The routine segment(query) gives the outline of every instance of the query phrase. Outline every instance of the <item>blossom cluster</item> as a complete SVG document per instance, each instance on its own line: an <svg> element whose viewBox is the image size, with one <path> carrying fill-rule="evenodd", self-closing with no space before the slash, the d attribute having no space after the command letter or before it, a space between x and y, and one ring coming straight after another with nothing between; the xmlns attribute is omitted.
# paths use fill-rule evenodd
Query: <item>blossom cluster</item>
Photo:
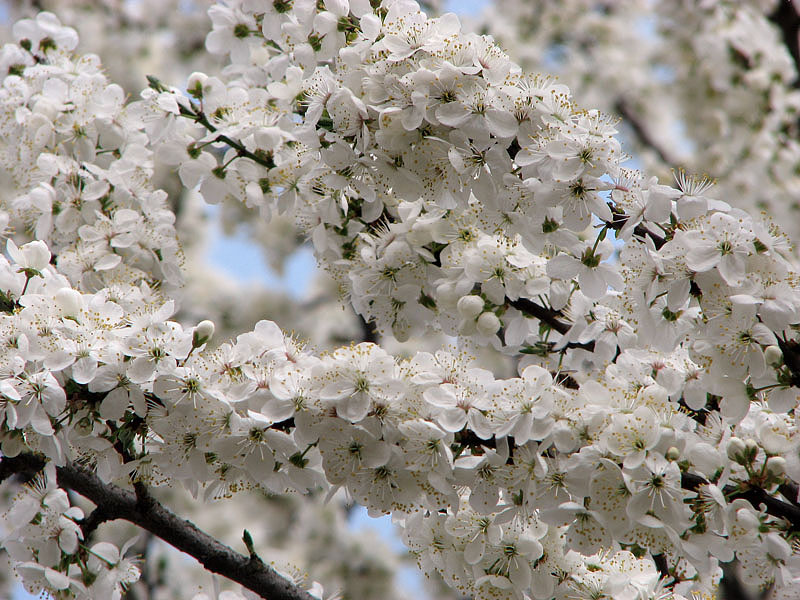
<svg viewBox="0 0 800 600"><path fill-rule="evenodd" d="M166 290L181 284L181 255L173 224L174 216L166 202L166 193L151 187L153 160L148 139L125 106L125 96L120 86L108 82L95 55L75 56L71 53L78 41L74 30L63 26L51 13L40 13L36 18L19 21L12 29L18 44L5 44L0 52L0 71L5 74L0 92L0 162L3 168L3 232L13 232L47 242L58 261L59 270L82 289L93 290L148 280L153 287L164 282Z"/></svg>
<svg viewBox="0 0 800 600"><path fill-rule="evenodd" d="M120 547L105 541L86 546L80 523L84 518L83 510L71 504L66 491L57 487L54 463L50 463L45 474L40 474L17 498L3 520L7 530L3 545L30 591L48 590L56 597L102 598L119 600L127 586L139 580L140 571L135 558L126 558L125 554L135 538Z"/></svg>
<svg viewBox="0 0 800 600"><path fill-rule="evenodd" d="M193 73L183 93L154 79L136 103L95 106L102 98L117 97L93 58L72 58L73 34L47 13L17 26L19 42L2 50L20 64L3 79L2 115L19 142L2 147L16 186L4 208L10 224L33 223L35 241L9 240L1 262L0 449L4 457L34 451L58 466L74 461L93 469L102 481L183 486L204 499L224 499L241 490L346 492L374 514L393 514L420 565L466 596L482 598L690 598L714 592L723 564L736 558L746 586L789 591L800 580L800 566L792 546L798 527L748 497L746 491L757 487L768 500L792 506L799 480L797 327L800 322L799 276L788 240L775 225L715 197L711 180L679 173L674 187L621 166L625 159L612 119L574 103L568 88L547 77L527 75L487 37L463 32L455 15L430 18L407 0L231 1L213 6L207 49L230 59L220 76ZM374 343L359 343L319 355L268 320L215 347L212 321L186 326L172 320L177 305L164 293L179 275L180 255L162 193L152 190L147 162L153 158L175 167L183 183L214 204L232 196L267 218L286 212L309 234L320 262L338 279L358 313L401 340L436 330L455 337L460 347L396 358ZM29 587L92 598L135 580L136 569L121 549L80 545L82 519L50 478L42 491L19 501L6 518L7 537ZM503 379L476 364L463 347L485 345L517 360L518 375ZM97 90L85 94L84 67Z"/></svg>
<svg viewBox="0 0 800 600"><path fill-rule="evenodd" d="M17 359L17 370L4 380L4 456L13 456L23 449L34 449L60 463L66 448L105 480L116 479L135 469L137 480L158 484L167 480L202 489L207 497L221 497L244 488L303 491L327 484L341 486L373 511L428 514L423 527L408 528L424 538L409 540L414 549L431 551L425 531L445 516L431 507L452 508L452 529L446 578L457 588L494 593L510 581L523 589L531 585L532 564L542 558L547 540L549 562L540 564L538 589L554 590L556 580L548 574L564 552L557 525L564 515L544 513L550 479L564 476L558 461L541 453L550 439L568 451L581 446L571 424L582 410L602 416L597 395L561 389L546 370L532 364L515 380L499 380L454 353L422 354L400 364L373 344L360 344L321 358L306 353L269 321L213 351L203 351L213 328L205 322L188 332L167 319L171 305L129 314L121 301L75 291L49 267L43 267L19 299L21 311L7 317L8 333L16 338L18 347L9 346L8 359ZM29 585L84 593L81 576L49 573L56 565L42 549L25 545L28 538L44 537L66 554L76 553L79 515L67 505L34 496L37 501L17 502L6 523L24 523L17 511L53 506L60 508L43 533L14 528L3 544L27 547L25 560L39 566L20 570ZM464 435L466 423L482 441L493 439L495 448L453 456L454 435ZM122 429L138 419L147 422L146 435L140 423L128 452L137 459L125 463L112 445ZM645 467L646 446L635 466L645 479L650 469L665 469L668 461ZM85 341L103 331L104 353L98 358ZM645 425L658 436L657 412L641 408ZM568 484L556 486L552 509L563 509L558 500L569 498ZM580 532L579 550L593 547L591 527ZM16 264L6 263L5 276L25 285ZM633 558L598 556L610 569ZM52 325L42 331L34 324L49 311ZM649 573L643 586L657 585L658 573L640 566ZM488 579L469 575L478 568L493 571ZM624 442L610 442L616 454L625 455ZM48 419L63 414L69 400L70 421ZM80 346L84 352L67 355L59 349ZM41 241L22 247L20 254L33 252ZM614 515L627 520L623 502ZM68 399L59 378L72 388ZM509 558L497 564L496 552ZM626 402L606 397L605 404ZM519 545L520 558L509 551ZM560 405L564 417L553 417Z"/></svg>
<svg viewBox="0 0 800 600"><path fill-rule="evenodd" d="M582 102L622 118L622 129L632 149L653 171L665 173L679 164L695 172L707 173L718 179L717 195L754 214L766 209L795 241L800 234L796 217L800 147L797 142L797 118L800 102L797 84L799 75L790 45L783 43L793 35L782 29L794 8L776 0L750 0L735 2L649 2L645 0L622 0L611 3L600 0L512 0L488 4L483 14L469 26L490 33L526 70L555 72Z"/></svg>
<svg viewBox="0 0 800 600"><path fill-rule="evenodd" d="M599 380L587 380L577 390L560 385L547 370L531 364L516 378L500 380L456 352L423 353L399 362L373 344L360 344L317 358L268 321L214 350L205 350L214 328L207 321L188 331L168 319L172 304L144 309L141 302L77 292L48 265L28 280L18 263L4 262L3 277L11 290L26 288L17 301L20 309L4 315L4 329L15 344L5 344L4 415L3 454L10 457L25 449L37 450L60 464L68 452L108 481L130 474L148 483L180 482L207 497L223 497L245 488L304 491L322 486L341 487L376 514L392 512L407 520L406 539L425 567L437 569L454 588L481 597L571 597L575 590L594 587L650 597L664 590L655 567L622 550L609 554L616 544L634 545L680 562L687 589L709 587L709 544L715 558L747 560L753 581L792 576L791 549L780 534L781 524L742 500L727 504L720 490L731 478L760 472L765 484L797 471L795 421L758 403L733 431L748 440L731 437L732 422L717 414L700 426L669 400L668 386L683 378L678 368L664 364L654 380L654 356L627 349ZM81 576L56 572L52 552L30 545L43 538L67 555L75 552L81 516L50 489L15 505L6 523L26 523L18 511L53 509L44 531L15 527L3 545L28 548L22 573L30 585L83 593ZM697 495L680 487L683 468L707 480ZM134 568L119 556L107 561L121 586ZM134 435L127 442L128 461L113 448L125 427ZM43 248L39 241L9 252L21 260ZM724 473L728 453L739 457L741 466ZM618 571L640 574L619 584Z"/></svg>

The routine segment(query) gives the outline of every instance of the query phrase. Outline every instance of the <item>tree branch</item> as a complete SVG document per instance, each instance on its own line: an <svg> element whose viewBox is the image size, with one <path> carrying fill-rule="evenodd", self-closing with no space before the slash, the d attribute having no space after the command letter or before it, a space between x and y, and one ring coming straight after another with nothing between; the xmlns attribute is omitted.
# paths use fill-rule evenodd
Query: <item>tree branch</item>
<svg viewBox="0 0 800 600"><path fill-rule="evenodd" d="M662 553L654 554L651 555L655 565L664 581L672 580L673 578L669 570L669 568L666 555Z"/></svg>
<svg viewBox="0 0 800 600"><path fill-rule="evenodd" d="M534 317L546 324L552 329L563 335L567 333L571 327L571 325L559 319L562 317L561 313L550 308L544 307L526 298L520 298L516 300L509 300L508 304L527 315Z"/></svg>
<svg viewBox="0 0 800 600"><path fill-rule="evenodd" d="M380 340L379 338L379 334L375 325L374 321L366 321L361 314L356 313L357 319L358 319L362 342L368 342L378 344Z"/></svg>
<svg viewBox="0 0 800 600"><path fill-rule="evenodd" d="M738 579L736 571L736 560L726 563L721 563L720 566L723 572L723 576L719 584L719 596L720 600L754 600L746 593Z"/></svg>
<svg viewBox="0 0 800 600"><path fill-rule="evenodd" d="M97 506L94 510L81 521L80 525L84 540L88 539L92 532L94 532L99 525L110 520L112 520L106 512L101 506Z"/></svg>
<svg viewBox="0 0 800 600"><path fill-rule="evenodd" d="M124 519L152 533L176 548L197 559L207 570L224 576L269 600L316 600L311 595L280 575L257 557L248 557L238 553L201 530L189 521L180 518L153 498L145 486L137 484L136 493L121 488L112 484L105 484L92 472L69 462L64 467L57 467L58 486L76 491L101 508L103 520ZM13 458L3 456L0 462L0 482L16 473L36 473L46 465L44 459L31 454L24 454ZM92 521L93 512L86 521Z"/></svg>
<svg viewBox="0 0 800 600"><path fill-rule="evenodd" d="M783 42L792 58L796 69L796 75L794 80L791 85L796 88L800 87L800 16L794 4L794 0L780 0L776 9L773 13L768 16L769 20L780 29Z"/></svg>
<svg viewBox="0 0 800 600"><path fill-rule="evenodd" d="M793 531L800 531L800 506L780 499L770 495L765 490L755 487L743 487L742 485L728 484L722 490L726 497L730 499L740 498L746 500L757 509L763 504L768 514L775 517L784 519L790 523ZM681 480L682 487L696 492L699 487L710 482L701 476L691 473L682 473Z"/></svg>
<svg viewBox="0 0 800 600"><path fill-rule="evenodd" d="M639 223L633 228L633 234L637 236L642 240L650 238L653 243L657 251L667 243L667 239L654 233ZM605 221L604 223L607 228L618 232L624 227L630 217L619 210L619 208L609 203L609 207L612 211L613 215L612 221Z"/></svg>

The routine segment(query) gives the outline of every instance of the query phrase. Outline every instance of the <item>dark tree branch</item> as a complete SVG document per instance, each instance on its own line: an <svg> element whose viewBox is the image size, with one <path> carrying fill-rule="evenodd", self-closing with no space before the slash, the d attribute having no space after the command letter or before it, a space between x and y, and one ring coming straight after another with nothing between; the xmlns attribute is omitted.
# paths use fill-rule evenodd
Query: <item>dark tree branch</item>
<svg viewBox="0 0 800 600"><path fill-rule="evenodd" d="M662 577L665 581L672 580L673 578L669 570L666 554L654 554L651 555L655 565Z"/></svg>
<svg viewBox="0 0 800 600"><path fill-rule="evenodd" d="M248 557L238 553L201 530L188 520L182 519L158 502L142 484L137 484L135 493L110 484L105 484L92 472L69 462L66 466L57 468L58 486L76 491L102 509L101 515L92 519L94 512L87 517L87 521L124 519L152 533L176 548L198 560L207 570L224 576L269 600L314 600L312 596L282 576L255 556ZM45 460L30 453L11 458L3 457L0 461L0 482L16 473L36 473L44 467Z"/></svg>
<svg viewBox="0 0 800 600"><path fill-rule="evenodd" d="M800 15L798 12L793 0L780 0L776 9L773 13L768 16L769 20L780 29L783 42L792 58L794 62L796 73L792 86L796 88L800 87Z"/></svg>
<svg viewBox="0 0 800 600"><path fill-rule="evenodd" d="M374 321L366 321L361 314L355 313L359 322L359 327L361 335L361 341L377 344L379 343L379 334L375 325Z"/></svg>
<svg viewBox="0 0 800 600"><path fill-rule="evenodd" d="M657 251L667 243L667 239L661 236L655 234L639 223L634 227L633 232L637 237L643 240L649 237L652 241ZM629 216L620 211L620 209L611 204L609 204L613 214L613 220L610 222L605 221L605 226L609 229L619 232L625 225Z"/></svg>
<svg viewBox="0 0 800 600"><path fill-rule="evenodd" d="M723 576L719 585L719 594L720 600L754 600L745 591L742 587L738 579L736 572L736 560L726 563L721 563L721 567L723 572Z"/></svg>
<svg viewBox="0 0 800 600"><path fill-rule="evenodd" d="M787 341L785 338L777 337L778 343L783 355L784 363L791 373L792 377L792 386L800 387L800 343L794 340Z"/></svg>
<svg viewBox="0 0 800 600"><path fill-rule="evenodd" d="M546 324L552 329L563 335L567 333L571 327L570 324L560 320L562 317L561 313L550 308L544 307L526 298L520 298L516 300L509 300L508 304L527 315L534 317Z"/></svg>
<svg viewBox="0 0 800 600"><path fill-rule="evenodd" d="M17 474L32 475L42 470L44 466L44 461L39 457L32 454L22 454L15 457L0 457L0 483Z"/></svg>
<svg viewBox="0 0 800 600"><path fill-rule="evenodd" d="M573 326L569 323L562 320L563 314L550 308L542 306L527 298L520 298L516 300L507 300L507 304L526 315L537 319L562 335L566 334ZM563 346L563 349L582 349L592 352L594 349L594 341L585 343L569 342ZM556 344L552 343L548 345L551 350Z"/></svg>
<svg viewBox="0 0 800 600"><path fill-rule="evenodd" d="M796 483L792 482L787 482L779 485L779 490L791 503L798 504L798 496L800 493L800 489Z"/></svg>
<svg viewBox="0 0 800 600"><path fill-rule="evenodd" d="M91 534L95 531L98 526L107 521L112 520L106 512L100 505L81 521L80 525L84 540L87 540Z"/></svg>
<svg viewBox="0 0 800 600"><path fill-rule="evenodd" d="M788 502L772 496L762 489L757 487L749 487L745 484L727 484L722 491L728 499L735 499L740 498L746 500L757 509L763 504L770 515L788 521L793 531L800 532L800 506L792 502ZM689 490L696 491L704 484L710 483L701 476L691 473L682 473L681 481L682 487Z"/></svg>

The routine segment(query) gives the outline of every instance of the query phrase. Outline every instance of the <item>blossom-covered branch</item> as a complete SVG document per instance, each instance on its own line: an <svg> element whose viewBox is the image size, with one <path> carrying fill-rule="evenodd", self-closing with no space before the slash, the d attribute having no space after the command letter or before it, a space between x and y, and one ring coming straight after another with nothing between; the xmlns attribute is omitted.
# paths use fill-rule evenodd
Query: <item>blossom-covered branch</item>
<svg viewBox="0 0 800 600"><path fill-rule="evenodd" d="M673 184L626 167L612 118L577 105L567 88L546 76L526 74L487 36L465 33L454 14L430 19L410 0L231 2L212 6L207 49L229 61L218 76L194 72L183 91L151 78L139 101L124 104L93 58L73 56L75 34L47 13L16 26L17 44L5 48L14 66L0 93L2 137L24 142L1 150L20 192L4 210L10 229L35 235L10 239L1 262L1 449L5 457L37 453L51 469L84 465L98 485L134 486L118 492L144 520L153 508L146 487L178 485L207 500L223 500L243 490L343 493L375 514L392 514L419 566L462 594L479 599L684 598L713 593L725 564L737 559L746 587L790 589L800 580L800 561L793 553L800 474L795 347L800 327L800 272L788 239L766 216L753 216L715 195L714 180L678 171ZM152 159L174 167L184 185L212 203L235 199L265 219L287 214L312 242L319 262L333 276L357 312L385 338L412 341L435 331L453 337L457 347L394 356L372 342L319 353L267 320L214 348L214 323L180 324L172 291L183 261L170 214L152 183ZM81 514L52 479L28 488L6 518L4 544L29 587L94 599L119 591L139 574L115 545L98 550L100 563L82 550ZM514 366L511 376L500 377L475 360L470 351L479 348Z"/></svg>
<svg viewBox="0 0 800 600"><path fill-rule="evenodd" d="M102 514L101 521L126 520L153 534L199 561L205 568L214 573L218 573L267 599L274 600L312 600L313 597L276 572L256 555L245 556L236 552L200 530L190 522L177 516L156 500L145 490L138 494L101 481L92 471L70 463L56 468L58 486L62 488L73 490L94 503ZM0 481L15 473L23 473L29 476L34 476L44 469L45 460L29 453L14 457L0 457ZM84 521L93 517L91 513Z"/></svg>

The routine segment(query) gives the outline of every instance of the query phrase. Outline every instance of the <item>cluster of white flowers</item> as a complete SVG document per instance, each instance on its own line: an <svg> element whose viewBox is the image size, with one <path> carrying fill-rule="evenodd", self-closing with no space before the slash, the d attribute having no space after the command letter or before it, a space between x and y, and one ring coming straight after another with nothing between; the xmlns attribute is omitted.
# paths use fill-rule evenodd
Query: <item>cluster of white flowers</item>
<svg viewBox="0 0 800 600"><path fill-rule="evenodd" d="M795 241L800 234L797 220L800 154L797 132L800 97L797 86L799 75L791 53L791 31L781 32L780 21L789 22L795 7L779 0L742 0L735 2L651 2L647 0L504 0L489 3L482 16L470 25L477 30L488 31L526 70L555 72L582 102L623 119L622 129L636 154L649 168L663 172L680 164L718 179L717 197L734 199L731 203L753 213L766 209Z"/></svg>
<svg viewBox="0 0 800 600"><path fill-rule="evenodd" d="M244 488L274 492L342 489L374 514L392 513L423 570L438 573L450 587L476 599L691 598L714 592L723 564L737 558L745 584L787 590L800 583L800 564L791 547L800 527L797 487L800 475L798 332L800 287L788 240L775 226L716 198L709 180L680 173L675 188L621 166L625 159L611 118L575 105L567 88L546 77L526 75L487 37L463 32L454 14L430 19L410 0L245 1L214 5L207 49L231 59L221 76L193 73L184 94L153 79L140 100L126 107L93 58L73 58L74 34L46 13L17 25L18 44L3 47L12 62L0 96L4 128L3 165L14 184L3 213L17 230L31 229L36 241L7 244L8 259L0 257L0 449L6 458L35 451L57 466L74 461L94 469L101 481L183 486L205 499L223 499ZM149 180L151 155L176 168L183 183L213 203L232 197L262 214L288 213L312 238L318 259L345 287L357 312L400 340L436 330L517 358L518 377L499 378L456 348L398 359L374 343L360 343L319 356L268 320L214 348L212 321L188 328L171 319L177 307L163 292L179 278L180 255L170 213ZM20 572L30 587L95 599L136 579L136 568L118 547L80 545L82 515L70 507L50 476L44 490L14 504L3 545L19 548ZM616 261L612 236L624 244Z"/></svg>
<svg viewBox="0 0 800 600"><path fill-rule="evenodd" d="M181 256L173 224L175 218L166 203L166 192L151 189L152 157L147 137L137 124L137 118L124 107L125 98L121 87L106 80L96 56L75 57L71 53L78 41L74 30L63 26L51 13L40 13L36 18L19 21L13 28L18 44L5 44L0 52L0 69L5 75L0 96L0 162L5 193L0 198L3 211L2 230L21 233L46 242L57 259L59 270L82 289L95 290L112 285L136 284L143 280L173 288L181 282Z"/></svg>
<svg viewBox="0 0 800 600"><path fill-rule="evenodd" d="M121 599L124 590L139 579L140 572L135 559L124 557L135 537L120 548L108 542L98 542L88 546L83 545L84 537L79 524L84 517L82 509L71 505L66 491L56 486L54 462L49 464L45 474L39 474L17 498L3 520L7 533L3 545L30 591L48 590L58 597ZM80 554L80 560L72 560Z"/></svg>
<svg viewBox="0 0 800 600"><path fill-rule="evenodd" d="M84 0L79 3L60 0L38 0L35 4L27 2L7 3L0 26L0 36L7 37L12 24L23 19L35 17L37 12L48 11L57 14L61 23L75 29L79 37L78 50L82 53L91 53L102 57L104 73L128 93L138 94L148 73L157 73L171 81L182 81L201 64L206 68L219 66L204 50L203 45L208 28L207 10L214 3L210 0L143 0L132 3L120 3L113 0Z"/></svg>

